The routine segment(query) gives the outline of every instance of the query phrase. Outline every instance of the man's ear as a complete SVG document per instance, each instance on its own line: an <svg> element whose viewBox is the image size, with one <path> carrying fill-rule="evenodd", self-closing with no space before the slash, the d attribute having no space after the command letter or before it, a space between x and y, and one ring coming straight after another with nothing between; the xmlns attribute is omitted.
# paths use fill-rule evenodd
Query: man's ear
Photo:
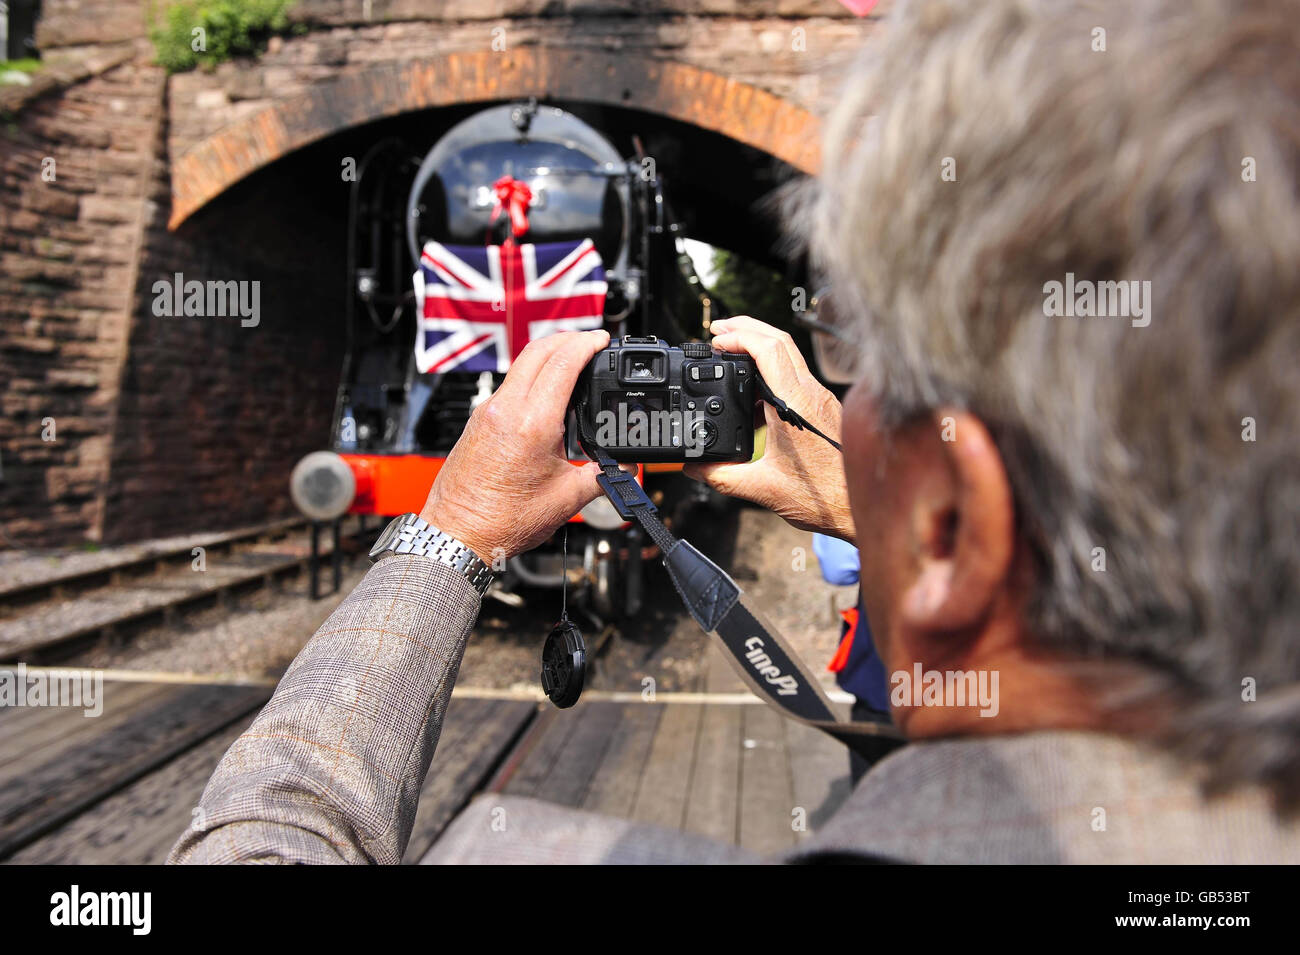
<svg viewBox="0 0 1300 955"><path fill-rule="evenodd" d="M922 631L951 631L970 627L989 613L1008 574L1014 550L1014 503L1000 454L983 423L967 412L942 408L933 414L933 443L926 453L938 455L947 470L947 479L939 482L939 494L918 496L912 523L919 569L915 580L904 592L900 607L903 625Z"/></svg>

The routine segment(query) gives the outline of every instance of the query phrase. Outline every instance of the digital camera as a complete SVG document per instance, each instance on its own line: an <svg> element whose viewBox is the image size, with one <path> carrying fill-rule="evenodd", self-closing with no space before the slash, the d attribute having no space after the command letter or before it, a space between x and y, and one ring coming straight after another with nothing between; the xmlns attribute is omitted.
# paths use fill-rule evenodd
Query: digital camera
<svg viewBox="0 0 1300 955"><path fill-rule="evenodd" d="M624 336L596 354L578 380L571 404L576 424L582 434L611 458L621 462L699 462L748 461L753 455L755 402L758 386L758 371L751 356L717 351L705 343L685 343L677 347L653 336L644 337Z"/></svg>

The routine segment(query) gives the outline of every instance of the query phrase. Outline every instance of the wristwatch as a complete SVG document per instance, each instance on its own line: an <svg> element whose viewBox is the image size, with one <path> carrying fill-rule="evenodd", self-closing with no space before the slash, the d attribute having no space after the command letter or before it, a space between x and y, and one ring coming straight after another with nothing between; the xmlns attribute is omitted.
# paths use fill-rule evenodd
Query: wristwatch
<svg viewBox="0 0 1300 955"><path fill-rule="evenodd" d="M481 596L486 592L494 576L492 568L486 564L465 544L428 523L414 513L406 513L392 520L382 532L368 554L373 563L385 557L397 554L412 554L425 557L450 568L463 575Z"/></svg>

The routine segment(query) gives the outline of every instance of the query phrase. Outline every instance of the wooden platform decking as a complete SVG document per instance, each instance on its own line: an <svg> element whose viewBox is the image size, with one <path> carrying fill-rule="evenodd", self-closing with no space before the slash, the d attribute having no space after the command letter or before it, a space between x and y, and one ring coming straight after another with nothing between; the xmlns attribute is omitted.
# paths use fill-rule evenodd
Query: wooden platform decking
<svg viewBox="0 0 1300 955"><path fill-rule="evenodd" d="M849 792L845 749L816 731L786 720L758 700L750 702L711 678L724 691L699 697L665 695L655 702L590 695L571 710L559 711L547 704L475 693L454 696L424 789L404 863L418 862L460 809L478 792L492 791L531 796L564 805L697 833L766 853L789 849L832 812ZM88 720L78 708L0 708L0 859L8 863L160 864L186 825L217 762L269 697L269 687L105 681L103 716Z"/></svg>
<svg viewBox="0 0 1300 955"><path fill-rule="evenodd" d="M763 853L775 853L790 849L839 806L849 792L848 761L845 748L819 732L786 719L760 701L621 703L583 702L569 712L543 711L488 788L492 791L532 797L563 805L694 833Z"/></svg>

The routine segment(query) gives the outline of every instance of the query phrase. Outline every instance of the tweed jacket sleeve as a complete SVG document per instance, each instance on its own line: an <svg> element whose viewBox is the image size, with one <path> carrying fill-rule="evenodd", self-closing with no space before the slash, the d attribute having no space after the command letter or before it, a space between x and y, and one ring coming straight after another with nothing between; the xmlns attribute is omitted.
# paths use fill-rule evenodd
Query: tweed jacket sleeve
<svg viewBox="0 0 1300 955"><path fill-rule="evenodd" d="M299 653L261 714L227 752L206 787L192 825L173 847L168 863L399 863L409 838L422 782L430 765L464 648L479 608L479 596L462 576L417 556L396 555L378 562Z"/></svg>

